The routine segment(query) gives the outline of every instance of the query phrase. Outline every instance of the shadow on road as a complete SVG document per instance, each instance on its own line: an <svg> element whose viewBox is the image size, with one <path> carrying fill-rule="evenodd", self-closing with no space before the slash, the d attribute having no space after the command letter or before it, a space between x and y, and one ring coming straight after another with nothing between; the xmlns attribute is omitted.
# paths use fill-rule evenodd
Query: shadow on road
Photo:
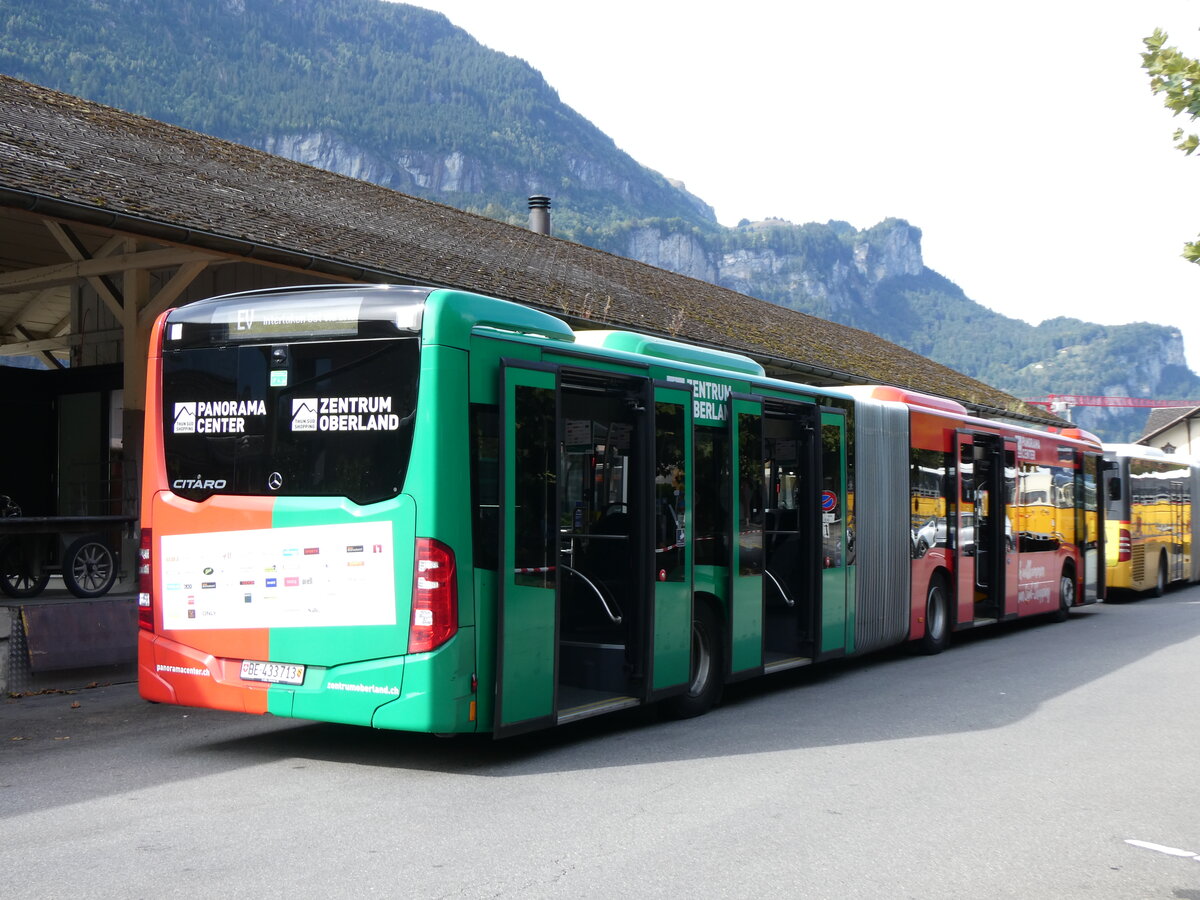
<svg viewBox="0 0 1200 900"><path fill-rule="evenodd" d="M848 744L998 728L1027 716L1052 699L1108 675L1163 648L1200 636L1200 587L1158 599L1077 609L1065 624L1028 620L956 635L952 648L937 657L916 656L901 648L728 686L722 706L702 718L678 722L660 720L653 707L592 719L558 729L497 741L481 736L445 738L318 724L215 743L203 749L216 754L249 754L270 759L299 757L346 763L494 777Z"/></svg>
<svg viewBox="0 0 1200 900"><path fill-rule="evenodd" d="M1054 699L1144 659L1162 649L1200 636L1200 586L1155 599L1076 610L1065 624L1031 620L958 635L950 649L936 657L915 656L899 649L729 686L722 706L697 720L661 721L652 707L589 720L565 727L499 741L484 736L436 737L149 704L139 699L132 684L58 697L30 697L0 705L0 797L20 795L20 804L0 803L0 817L255 765L287 764L295 769L344 764L467 776L506 777L856 744L999 728L1024 718ZM35 779L39 789L23 789Z"/></svg>

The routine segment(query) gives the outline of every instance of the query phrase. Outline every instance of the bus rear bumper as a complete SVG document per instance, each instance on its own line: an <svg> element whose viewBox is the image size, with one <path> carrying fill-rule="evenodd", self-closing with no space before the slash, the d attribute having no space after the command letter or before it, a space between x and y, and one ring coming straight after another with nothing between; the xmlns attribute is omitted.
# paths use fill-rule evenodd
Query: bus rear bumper
<svg viewBox="0 0 1200 900"><path fill-rule="evenodd" d="M1131 574L1131 568L1127 563L1126 565L1110 566L1106 568L1105 581L1106 589L1111 590L1133 590L1134 584Z"/></svg>
<svg viewBox="0 0 1200 900"><path fill-rule="evenodd" d="M405 659L403 692L387 703L378 707L370 724L377 728L436 733L474 732L479 730L476 682L474 670L473 628L462 628L450 642L433 652L409 656Z"/></svg>
<svg viewBox="0 0 1200 900"><path fill-rule="evenodd" d="M140 631L138 642L138 683L140 695L145 699L155 702L260 714L269 712L268 705L269 685L243 682L237 674L241 661L226 660L147 631Z"/></svg>
<svg viewBox="0 0 1200 900"><path fill-rule="evenodd" d="M240 712L266 714L399 730L444 733L477 731L471 629L461 629L458 635L436 651L329 667L307 666L303 685L295 686L247 681L240 678L241 660L219 658L159 635L143 632L139 636L138 667L139 694L150 701Z"/></svg>

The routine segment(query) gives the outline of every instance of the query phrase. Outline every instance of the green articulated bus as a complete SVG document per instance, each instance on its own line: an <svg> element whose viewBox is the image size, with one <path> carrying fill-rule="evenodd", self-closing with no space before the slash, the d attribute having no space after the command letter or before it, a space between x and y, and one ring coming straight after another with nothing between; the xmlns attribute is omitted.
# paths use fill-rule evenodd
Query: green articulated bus
<svg viewBox="0 0 1200 900"><path fill-rule="evenodd" d="M937 651L952 630L1035 612L1054 613L1090 600L1084 547L1063 549L1034 569L1044 592L981 560L1005 554L1006 505L987 500L984 472L994 472L993 499L1004 493L1004 446L1015 446L1012 430L970 418L958 404L894 391L816 389L772 379L747 356L627 332L575 331L551 315L501 300L445 289L357 284L257 291L196 302L164 313L155 324L150 350L141 524L139 683L143 697L156 701L414 731L518 733L651 702L680 717L706 712L729 682L909 641ZM942 514L970 501L972 544L955 546L956 518L939 546L916 554L910 476L918 456L909 419L922 410L921 492L930 493L929 470L942 472ZM1099 450L1084 438L1030 432L1060 467ZM954 567L969 558L976 583Z"/></svg>

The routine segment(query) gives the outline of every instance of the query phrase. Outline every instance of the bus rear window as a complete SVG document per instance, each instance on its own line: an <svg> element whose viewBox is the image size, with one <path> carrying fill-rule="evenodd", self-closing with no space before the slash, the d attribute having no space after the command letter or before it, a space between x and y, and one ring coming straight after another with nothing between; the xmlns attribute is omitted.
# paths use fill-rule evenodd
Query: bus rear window
<svg viewBox="0 0 1200 900"><path fill-rule="evenodd" d="M163 435L168 481L175 494L199 501L213 494L304 496L343 496L363 505L392 497L401 491L410 453L417 392L419 341L413 338L243 345L163 351Z"/></svg>

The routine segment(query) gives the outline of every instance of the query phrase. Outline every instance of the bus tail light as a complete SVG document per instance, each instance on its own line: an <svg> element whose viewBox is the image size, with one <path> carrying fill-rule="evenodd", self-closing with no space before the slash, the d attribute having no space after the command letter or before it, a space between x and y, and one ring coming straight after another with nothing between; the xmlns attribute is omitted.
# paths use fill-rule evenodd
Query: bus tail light
<svg viewBox="0 0 1200 900"><path fill-rule="evenodd" d="M1121 528L1118 534L1118 562L1129 562L1131 559L1131 535L1129 529Z"/></svg>
<svg viewBox="0 0 1200 900"><path fill-rule="evenodd" d="M428 652L447 642L457 632L457 584L455 558L452 550L444 544L431 538L418 538L416 542L414 583L408 653Z"/></svg>
<svg viewBox="0 0 1200 900"><path fill-rule="evenodd" d="M152 599L153 583L152 544L152 533L150 528L143 528L141 532L138 559L138 611L139 627L144 630L154 632L154 611Z"/></svg>

